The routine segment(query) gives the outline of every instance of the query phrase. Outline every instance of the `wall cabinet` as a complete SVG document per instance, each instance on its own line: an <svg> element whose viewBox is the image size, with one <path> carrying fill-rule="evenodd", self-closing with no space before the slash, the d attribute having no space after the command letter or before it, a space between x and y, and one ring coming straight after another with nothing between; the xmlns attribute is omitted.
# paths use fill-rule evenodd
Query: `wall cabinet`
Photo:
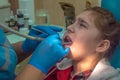
<svg viewBox="0 0 120 80"><path fill-rule="evenodd" d="M64 26L65 24L64 14L59 4L59 2L66 2L70 3L74 5L76 9L76 14L77 14L82 11L85 7L85 0L34 0L35 2L35 15L37 11L41 9L46 9L48 12L50 16L50 23L53 24L60 25ZM36 22L38 23L40 22L37 22L37 18L38 19L36 15L35 18L36 16Z"/></svg>
<svg viewBox="0 0 120 80"><path fill-rule="evenodd" d="M40 10L41 9L46 9L48 11L50 18L50 22L51 24L60 25L64 26L65 25L65 21L64 14L59 4L59 2L65 2L73 4L75 7L76 16L77 15L83 10L86 8L86 1L92 2L91 3L91 5L94 6L100 5L100 2L101 0L29 0L32 2L33 1L34 5L33 6L34 10L32 8L32 5L30 5L30 9L32 9L31 11L35 11L34 13L35 19L35 23L39 23L39 19L36 12ZM16 9L18 9L19 5L19 0L7 0L10 2L11 6L11 8L14 12L15 13L16 13ZM32 12L29 13L31 14Z"/></svg>
<svg viewBox="0 0 120 80"><path fill-rule="evenodd" d="M86 5L86 1L90 1L92 5L92 6L97 5L99 5L100 0L34 0L35 10L35 18L37 23L39 23L38 20L38 15L37 17L36 12L40 10L41 9L46 9L48 12L50 16L50 23L53 24L60 25L64 26L65 24L64 14L59 4L59 2L67 2L73 4L75 7L75 11L77 16L82 10L84 10L86 6L84 5Z"/></svg>

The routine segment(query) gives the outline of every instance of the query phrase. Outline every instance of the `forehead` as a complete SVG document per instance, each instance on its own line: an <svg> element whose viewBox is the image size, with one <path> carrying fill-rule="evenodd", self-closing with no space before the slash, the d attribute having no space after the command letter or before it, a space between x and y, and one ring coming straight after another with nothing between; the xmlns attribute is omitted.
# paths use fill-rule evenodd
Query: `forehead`
<svg viewBox="0 0 120 80"><path fill-rule="evenodd" d="M83 20L91 27L96 27L95 22L96 18L97 20L96 15L95 16L93 11L83 11L83 12L79 14L76 18L76 19L80 19L79 18Z"/></svg>
<svg viewBox="0 0 120 80"><path fill-rule="evenodd" d="M80 13L77 17L77 18L90 19L94 19L93 12L91 11L84 11Z"/></svg>

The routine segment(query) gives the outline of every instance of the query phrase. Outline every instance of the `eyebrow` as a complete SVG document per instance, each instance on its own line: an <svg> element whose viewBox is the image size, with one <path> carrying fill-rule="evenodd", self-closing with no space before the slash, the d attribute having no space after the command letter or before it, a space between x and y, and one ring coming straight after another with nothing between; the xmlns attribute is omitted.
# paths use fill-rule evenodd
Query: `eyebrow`
<svg viewBox="0 0 120 80"><path fill-rule="evenodd" d="M83 23L88 26L90 25L84 20L80 18L78 18L79 23L80 22L84 22Z"/></svg>

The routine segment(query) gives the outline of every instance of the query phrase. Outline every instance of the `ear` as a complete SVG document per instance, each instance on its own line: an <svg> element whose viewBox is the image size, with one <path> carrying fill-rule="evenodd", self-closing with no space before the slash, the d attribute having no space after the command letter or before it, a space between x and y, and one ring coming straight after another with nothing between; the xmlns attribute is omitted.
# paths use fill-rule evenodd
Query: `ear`
<svg viewBox="0 0 120 80"><path fill-rule="evenodd" d="M97 46L96 51L102 53L100 52L104 52L107 51L110 46L110 41L108 40L102 40Z"/></svg>

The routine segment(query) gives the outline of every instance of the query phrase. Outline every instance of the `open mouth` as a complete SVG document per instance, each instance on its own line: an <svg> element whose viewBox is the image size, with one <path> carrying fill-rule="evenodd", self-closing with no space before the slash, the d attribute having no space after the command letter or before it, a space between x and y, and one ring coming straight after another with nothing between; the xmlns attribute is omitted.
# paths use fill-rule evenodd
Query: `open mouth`
<svg viewBox="0 0 120 80"><path fill-rule="evenodd" d="M63 46L68 46L68 47L72 45L72 39L68 36L66 35L63 39Z"/></svg>

